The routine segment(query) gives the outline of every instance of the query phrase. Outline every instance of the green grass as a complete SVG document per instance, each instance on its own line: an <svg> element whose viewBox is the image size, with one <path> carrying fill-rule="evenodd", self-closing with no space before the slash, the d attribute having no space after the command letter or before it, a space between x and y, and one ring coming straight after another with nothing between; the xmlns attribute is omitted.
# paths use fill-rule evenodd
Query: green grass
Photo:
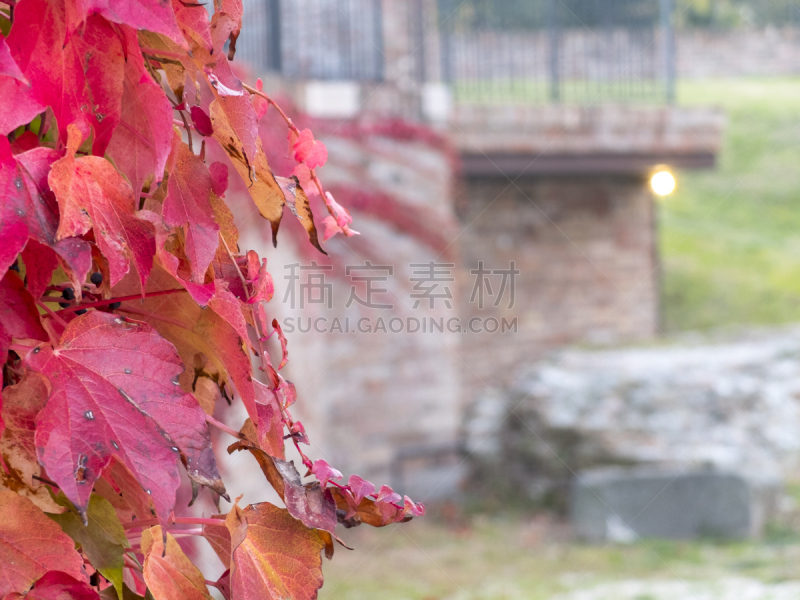
<svg viewBox="0 0 800 600"><path fill-rule="evenodd" d="M666 331L712 328L737 324L777 324L800 320L800 79L743 79L727 81L682 82L678 90L680 103L687 105L715 105L724 109L729 120L716 171L679 173L679 186L675 193L660 203L660 246L663 262L662 315Z"/></svg>
<svg viewBox="0 0 800 600"><path fill-rule="evenodd" d="M450 529L427 518L401 526L375 530L361 528L348 532L348 542L356 548L353 552L338 547L333 561L324 563L325 583L319 594L319 600L435 600L544 600L575 589L588 589L603 583L624 580L711 582L727 578L744 577L768 583L800 579L800 539L772 543L698 541L690 542L651 540L629 546L607 545L587 545L564 541L561 526L547 525L541 520L489 518L483 517L458 530Z"/></svg>

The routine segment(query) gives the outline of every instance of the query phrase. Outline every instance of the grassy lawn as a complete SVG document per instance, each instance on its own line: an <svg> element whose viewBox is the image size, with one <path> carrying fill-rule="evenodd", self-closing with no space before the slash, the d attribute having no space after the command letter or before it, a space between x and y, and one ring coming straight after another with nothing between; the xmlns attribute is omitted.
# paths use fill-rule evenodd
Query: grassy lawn
<svg viewBox="0 0 800 600"><path fill-rule="evenodd" d="M684 82L678 88L680 104L718 105L725 110L729 120L718 169L710 172L681 172L676 193L661 203L660 215L663 268L663 322L667 331L708 328L736 324L773 324L800 320L800 83L799 79L755 79Z"/></svg>
<svg viewBox="0 0 800 600"><path fill-rule="evenodd" d="M540 519L504 519L483 517L456 531L426 519L378 531L361 528L350 533L348 540L356 549L351 552L338 547L333 561L324 563L326 582L319 595L319 600L435 600L542 600L554 598L589 600L740 600L744 598L799 598L800 590L800 539L794 534L765 543L730 543L649 541L629 546L592 546L563 541L561 529ZM756 588L756 595L742 595L740 589L745 584ZM789 596L770 594L790 585ZM726 588L729 593L717 592L717 588Z"/></svg>

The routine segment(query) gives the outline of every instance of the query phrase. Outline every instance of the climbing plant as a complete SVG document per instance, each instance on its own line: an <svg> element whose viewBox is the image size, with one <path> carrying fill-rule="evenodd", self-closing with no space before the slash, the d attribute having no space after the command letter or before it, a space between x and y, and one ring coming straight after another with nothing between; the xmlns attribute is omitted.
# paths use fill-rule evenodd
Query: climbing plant
<svg viewBox="0 0 800 600"><path fill-rule="evenodd" d="M257 81L252 87L239 80L233 62L243 14L241 0L215 0L213 8L185 0L0 0L0 363L3 369L0 459L0 599L208 598L211 585L227 599L272 598L314 599L322 583L321 553L332 558L337 524L384 526L424 514L423 506L352 474L348 479L322 459L311 461L304 449L310 438L290 410L297 397L294 385L280 374L288 359L286 338L265 306L274 293L266 259L240 248L236 221L225 199L229 176L241 178L258 213L270 222L274 244L286 208L321 252L320 237L355 235L348 212L325 190L316 172L327 160L327 148L307 129L299 130ZM250 452L286 508L262 502L203 517L183 516L200 494L231 501L216 464L210 426L230 437L228 452ZM292 170L278 175L271 170L258 129L263 118L285 123ZM218 581L209 581L176 540L188 536L205 539L227 569ZM242 403L249 418L234 427L212 416L222 400ZM280 342L281 360L275 367L266 348L271 337ZM323 236L318 236L312 212L326 210ZM287 460L287 445L302 464Z"/></svg>

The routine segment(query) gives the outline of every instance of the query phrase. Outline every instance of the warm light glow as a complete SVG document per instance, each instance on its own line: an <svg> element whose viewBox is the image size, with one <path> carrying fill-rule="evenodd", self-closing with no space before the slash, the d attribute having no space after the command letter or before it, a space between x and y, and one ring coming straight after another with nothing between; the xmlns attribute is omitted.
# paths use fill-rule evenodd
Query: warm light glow
<svg viewBox="0 0 800 600"><path fill-rule="evenodd" d="M656 173L652 176L650 181L651 187L654 193L660 196L666 196L673 192L676 186L676 182L674 176L668 171L664 170Z"/></svg>

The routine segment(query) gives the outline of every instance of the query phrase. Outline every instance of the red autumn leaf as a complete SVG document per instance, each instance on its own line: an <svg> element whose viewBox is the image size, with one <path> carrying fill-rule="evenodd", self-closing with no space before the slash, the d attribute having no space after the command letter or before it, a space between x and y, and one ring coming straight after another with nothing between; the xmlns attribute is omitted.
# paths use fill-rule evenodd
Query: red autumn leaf
<svg viewBox="0 0 800 600"><path fill-rule="evenodd" d="M258 255L255 251L251 250L247 252L247 279L251 283L253 291L247 304L253 304L264 301L269 301L272 297L274 293L274 286L272 278L267 269L266 259L262 259L260 265Z"/></svg>
<svg viewBox="0 0 800 600"><path fill-rule="evenodd" d="M276 318L272 322L273 329L278 335L281 347L282 355L282 359L279 365L278 370L282 369L288 362L288 341L281 328Z"/></svg>
<svg viewBox="0 0 800 600"><path fill-rule="evenodd" d="M39 314L34 300L26 289L19 275L9 270L0 282L0 332L6 331L12 338L27 339L33 339L45 341L49 339L40 321Z"/></svg>
<svg viewBox="0 0 800 600"><path fill-rule="evenodd" d="M135 31L127 27L123 27L127 48L127 55L124 74L121 120L112 137L107 152L118 168L128 179L136 196L142 189L144 184L149 181L151 191L161 182L168 157L170 153L173 134L173 109L161 86L154 81L145 67Z"/></svg>
<svg viewBox="0 0 800 600"><path fill-rule="evenodd" d="M379 502L367 497L362 498L359 503L355 503L355 499L349 491L331 487L330 492L335 502L337 509L345 515L342 521L345 527L354 527L363 523L375 527L383 527L407 519L404 510L388 502Z"/></svg>
<svg viewBox="0 0 800 600"><path fill-rule="evenodd" d="M37 418L36 440L40 461L79 511L84 515L93 484L114 455L125 464L152 498L158 516L165 520L174 505L176 491L180 483L177 460L183 454L190 478L225 494L217 471L204 414L196 400L179 387L178 379L183 368L173 346L146 324L127 321L111 314L93 311L70 321L56 349L44 344L28 353L26 360L29 367L43 374L50 380L52 391L46 406Z"/></svg>
<svg viewBox="0 0 800 600"><path fill-rule="evenodd" d="M216 582L216 586L218 590L223 596L227 600L232 600L231 584L231 580L230 569L227 569L223 574Z"/></svg>
<svg viewBox="0 0 800 600"><path fill-rule="evenodd" d="M73 157L81 141L81 134L74 125L70 125L69 142L66 155L52 166L48 181L59 203L61 218L57 235L59 239L85 234L92 227L99 248L108 261L111 277L111 286L116 285L130 269L130 261L134 262L143 289L149 274L155 252L153 231L150 224L135 217L135 198L129 183L123 179L110 162L98 156Z"/></svg>
<svg viewBox="0 0 800 600"><path fill-rule="evenodd" d="M209 165L209 169L212 179L212 189L217 196L223 196L228 187L228 167L223 163L219 162L215 162Z"/></svg>
<svg viewBox="0 0 800 600"><path fill-rule="evenodd" d="M189 273L179 273L181 259L167 251L166 247L171 233L166 229L160 216L150 211L139 211L139 217L153 224L156 235L156 257L159 264L166 271L191 294L192 298L201 306L206 306L215 293L215 286L213 282L206 284L197 284L187 279Z"/></svg>
<svg viewBox="0 0 800 600"><path fill-rule="evenodd" d="M57 571L50 571L37 581L31 590L24 594L14 593L5 596L3 600L99 600L100 598L97 592L85 582L76 579L65 573Z"/></svg>
<svg viewBox="0 0 800 600"><path fill-rule="evenodd" d="M299 180L295 175L291 178L275 177L283 193L286 206L288 206L293 215L298 219L306 231L310 241L314 247L324 254L327 254L320 246L314 218L307 195L304 190L299 184ZM315 185L309 181L309 189L316 190ZM305 165L297 165L301 167Z"/></svg>
<svg viewBox="0 0 800 600"><path fill-rule="evenodd" d="M255 457L268 481L282 499L290 514L308 527L334 533L337 520L334 501L329 491L323 490L317 482L303 485L300 475L292 462L288 462L269 455L264 451L245 441L235 443L228 448L229 452L240 450L248 450Z"/></svg>
<svg viewBox="0 0 800 600"><path fill-rule="evenodd" d="M4 111L0 111L0 135L5 136L19 127L28 123L46 109L46 105L40 102L34 94L31 86L17 79L0 74L0 96L3 100Z"/></svg>
<svg viewBox="0 0 800 600"><path fill-rule="evenodd" d="M27 81L24 75L14 60L4 36L0 32L0 76L5 76L20 80L27 84Z"/></svg>
<svg viewBox="0 0 800 600"><path fill-rule="evenodd" d="M148 298L143 301L123 302L120 312L129 307L147 314L154 313L164 319L153 318L150 324L174 345L186 365L195 365L198 357L205 361L201 369L222 386L232 382L240 396L250 416L256 420L255 395L249 351L246 346L249 342L241 337L234 327L214 310L204 310L187 294L175 294L165 297ZM172 289L172 277L160 269L154 269L148 284L148 291ZM148 317L137 312L134 317L147 321ZM213 306L225 306L221 300Z"/></svg>
<svg viewBox="0 0 800 600"><path fill-rule="evenodd" d="M144 556L143 575L149 591L155 600L211 600L203 575L197 567L188 558L171 533L166 535L166 546L163 541L161 527L155 527L143 532L141 545Z"/></svg>
<svg viewBox="0 0 800 600"><path fill-rule="evenodd" d="M285 460L285 447L283 422L280 401L274 391L262 383L256 380L254 384L256 395L257 427L257 445L270 455L281 460Z"/></svg>
<svg viewBox="0 0 800 600"><path fill-rule="evenodd" d="M303 129L295 138L293 144L293 153L295 160L301 163L305 163L309 169L315 169L321 167L326 163L328 154L324 143L314 139L313 133L308 129Z"/></svg>
<svg viewBox="0 0 800 600"><path fill-rule="evenodd" d="M4 98L4 109L0 114L0 134L6 135L18 127L27 123L44 110L45 106L38 101L34 96L30 85L14 59L3 35L0 32L0 98Z"/></svg>
<svg viewBox="0 0 800 600"><path fill-rule="evenodd" d="M264 598L291 598L295 600L312 600L316 598L318 589L322 586L321 554L324 544L317 532L304 526L286 511L267 503L249 505L244 511L234 504L225 522L230 532L232 550L231 565L231 597L240 600L260 600Z"/></svg>
<svg viewBox="0 0 800 600"><path fill-rule="evenodd" d="M0 488L13 491L32 500L40 509L52 513L60 513L64 509L55 503L45 485L33 478L42 474L37 458L34 439L36 414L45 406L49 391L45 379L39 374L28 371L19 383L6 387L3 391L2 416L5 423L5 428L0 439L0 452L6 468L0 471Z"/></svg>
<svg viewBox="0 0 800 600"><path fill-rule="evenodd" d="M62 530L28 499L13 492L1 491L0 496L0 576L0 597L16 592L23 593L27 592L35 582L49 571L60 571L81 581L85 580L83 573L83 560L74 548L74 542Z"/></svg>
<svg viewBox="0 0 800 600"><path fill-rule="evenodd" d="M15 138L12 144L12 150L14 154L19 154L38 147L40 145L38 136L32 131L29 130L24 132Z"/></svg>
<svg viewBox="0 0 800 600"><path fill-rule="evenodd" d="M212 51L213 45L209 23L209 18L208 13L203 3L197 2L188 2L184 0L172 0L172 5L180 29L184 37L187 42L204 46L205 50Z"/></svg>
<svg viewBox="0 0 800 600"><path fill-rule="evenodd" d="M26 273L27 287L33 298L40 298L43 294L51 281L52 275L58 265L58 260L55 252L50 248L32 239L29 239L21 255L24 264L26 268Z"/></svg>
<svg viewBox="0 0 800 600"><path fill-rule="evenodd" d="M311 472L319 481L322 488L326 488L329 480L334 479L341 479L343 476L341 472L333 468L323 459L317 459L312 465Z"/></svg>
<svg viewBox="0 0 800 600"><path fill-rule="evenodd" d="M57 152L48 148L38 148L12 156L6 137L0 137L0 238L3 242L0 246L0 276L16 258L16 254L22 250L28 236L52 248L58 254L58 260L79 290L91 265L91 249L88 243L78 238L71 238L55 241L59 220L57 201L49 187L47 179L51 166L60 157Z"/></svg>
<svg viewBox="0 0 800 600"><path fill-rule="evenodd" d="M24 0L14 10L14 23L7 41L12 55L32 86L34 96L41 103L51 107L56 118L62 142L67 139L67 126L77 124L86 139L94 131L93 153L102 157L120 117L124 62L122 45L118 35L106 20L98 16L88 17L80 35L67 35L65 7L63 0ZM119 0L119 4L126 4L128 0Z"/></svg>
<svg viewBox="0 0 800 600"><path fill-rule="evenodd" d="M306 193L307 196L313 196L318 194L319 192L312 180L311 170L303 163L299 163L293 168L291 175L297 179L297 182Z"/></svg>
<svg viewBox="0 0 800 600"><path fill-rule="evenodd" d="M71 19L71 26L75 26L89 15L98 14L115 23L127 25L135 29L145 30L166 35L179 44L185 44L179 28L171 4L162 0L68 0L74 7L74 15Z"/></svg>
<svg viewBox="0 0 800 600"><path fill-rule="evenodd" d="M245 184L248 192L258 208L261 215L270 222L273 236L273 244L277 246L277 234L282 218L285 201L283 193L269 166L260 138L256 140L256 153L254 158L248 158L242 142L229 120L221 103L216 100L210 104L210 114L214 129L214 137L229 157L232 164Z"/></svg>
<svg viewBox="0 0 800 600"><path fill-rule="evenodd" d="M196 131L202 136L212 136L214 132L210 117L206 113L203 109L198 106L192 106L190 110L193 124Z"/></svg>
<svg viewBox="0 0 800 600"><path fill-rule="evenodd" d="M174 151L176 155L174 168L170 174L167 194L163 207L163 217L166 224L171 227L182 226L186 234L186 253L191 263L191 272L195 283L204 283L205 274L216 253L219 242L219 225L215 222L210 200L212 192L212 180L207 167L200 158L193 154L186 144L178 142Z"/></svg>
<svg viewBox="0 0 800 600"><path fill-rule="evenodd" d="M213 72L207 76L216 96L216 100L212 102L211 111L212 121L217 121L214 117L214 105L217 105L224 115L227 125L234 133L241 148L247 163L253 165L256 157L258 134L258 120L254 109L239 79L235 77L225 56L220 56Z"/></svg>
<svg viewBox="0 0 800 600"><path fill-rule="evenodd" d="M221 0L221 12L230 17L233 22L231 33L231 44L235 49L236 40L241 32L243 13L243 4L242 0ZM233 56L229 53L229 60L233 60Z"/></svg>

